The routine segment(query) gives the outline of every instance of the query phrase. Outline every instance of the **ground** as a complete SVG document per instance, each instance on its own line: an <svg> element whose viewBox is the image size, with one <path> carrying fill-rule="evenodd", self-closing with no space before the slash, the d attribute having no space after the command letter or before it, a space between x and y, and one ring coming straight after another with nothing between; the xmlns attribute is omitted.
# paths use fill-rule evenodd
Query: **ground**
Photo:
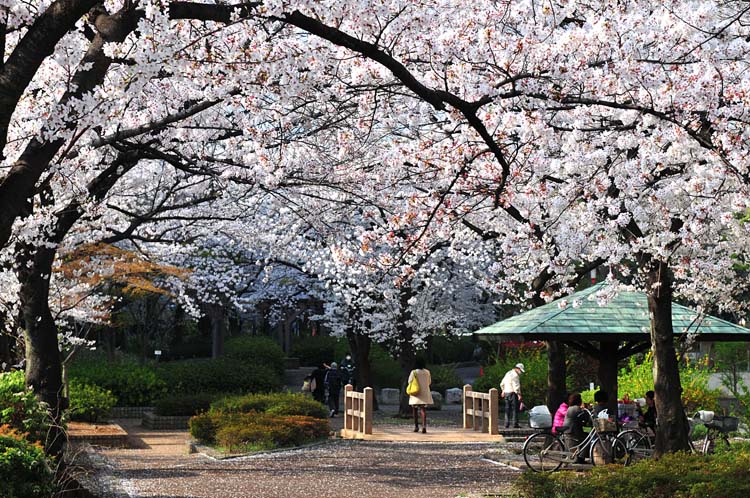
<svg viewBox="0 0 750 498"><path fill-rule="evenodd" d="M113 483L121 496L140 497L186 497L318 498L381 497L415 498L427 496L431 498L499 496L511 496L511 483L520 471L482 458L486 453L499 451L496 444L479 443L465 444L448 444L424 442L394 443L367 441L332 440L323 444L295 450L276 452L225 460L215 460L200 454L187 454L188 433L179 431L149 431L140 427L137 420L118 420L132 436L136 449L97 449L97 453L105 458L109 465L107 481ZM452 426L457 412L446 412L430 418L434 423L446 427ZM335 426L340 425L342 418L332 418ZM391 422L380 415L379 424Z"/></svg>

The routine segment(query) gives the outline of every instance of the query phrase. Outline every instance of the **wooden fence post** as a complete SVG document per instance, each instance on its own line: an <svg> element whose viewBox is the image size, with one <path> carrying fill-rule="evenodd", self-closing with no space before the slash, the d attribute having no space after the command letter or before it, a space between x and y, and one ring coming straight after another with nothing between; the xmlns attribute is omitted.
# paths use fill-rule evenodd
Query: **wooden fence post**
<svg viewBox="0 0 750 498"><path fill-rule="evenodd" d="M344 391L344 396L345 400L344 413L345 422L344 427L345 430L349 431L353 430L353 418L354 418L352 398L350 395L354 387L350 384L346 384Z"/></svg>
<svg viewBox="0 0 750 498"><path fill-rule="evenodd" d="M499 394L497 388L492 388L489 392L490 396L489 417L489 433L492 435L499 435Z"/></svg>
<svg viewBox="0 0 750 498"><path fill-rule="evenodd" d="M370 387L366 387L364 390L365 399L364 402L364 434L372 434L373 400L374 390Z"/></svg>
<svg viewBox="0 0 750 498"><path fill-rule="evenodd" d="M469 406L467 400L467 393L472 392L472 386L468 384L463 386L463 429L473 428L473 422L470 418L468 412Z"/></svg>

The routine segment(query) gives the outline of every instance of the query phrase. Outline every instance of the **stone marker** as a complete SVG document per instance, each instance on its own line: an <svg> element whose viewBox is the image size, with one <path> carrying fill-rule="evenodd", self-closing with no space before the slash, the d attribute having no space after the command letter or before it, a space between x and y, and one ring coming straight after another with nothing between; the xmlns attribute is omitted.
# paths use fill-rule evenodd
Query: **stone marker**
<svg viewBox="0 0 750 498"><path fill-rule="evenodd" d="M433 404L426 407L429 409L436 410L440 410L442 406L443 402L443 397L439 392L435 391L431 391L431 393L433 400Z"/></svg>
<svg viewBox="0 0 750 498"><path fill-rule="evenodd" d="M461 388L451 388L446 390L446 395L445 402L448 404L461 404L463 400L462 399L463 393Z"/></svg>
<svg viewBox="0 0 750 498"><path fill-rule="evenodd" d="M386 405L398 405L400 400L400 393L399 389L391 388L382 388L380 398L380 403Z"/></svg>

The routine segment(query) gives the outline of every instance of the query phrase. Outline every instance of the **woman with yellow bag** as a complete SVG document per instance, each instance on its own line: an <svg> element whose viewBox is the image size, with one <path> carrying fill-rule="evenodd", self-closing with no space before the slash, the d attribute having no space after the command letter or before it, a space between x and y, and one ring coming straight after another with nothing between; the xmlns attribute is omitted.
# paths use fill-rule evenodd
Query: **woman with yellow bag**
<svg viewBox="0 0 750 498"><path fill-rule="evenodd" d="M425 368L425 362L423 358L417 358L416 363L416 369L411 371L407 385L407 393L409 396L409 404L412 408L414 417L415 427L414 432L419 432L418 413L419 408L421 408L422 420L422 433L426 433L426 405L432 405L433 401L430 388L431 384L431 376L430 371Z"/></svg>

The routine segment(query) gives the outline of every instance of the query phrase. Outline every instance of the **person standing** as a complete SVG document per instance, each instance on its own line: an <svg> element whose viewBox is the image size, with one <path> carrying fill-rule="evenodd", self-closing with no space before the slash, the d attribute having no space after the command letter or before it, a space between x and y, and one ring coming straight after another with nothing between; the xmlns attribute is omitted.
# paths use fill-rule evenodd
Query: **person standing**
<svg viewBox="0 0 750 498"><path fill-rule="evenodd" d="M643 414L639 416L639 422L641 426L655 431L657 415L655 403L655 395L654 391L650 390L645 393L645 397L647 409Z"/></svg>
<svg viewBox="0 0 750 498"><path fill-rule="evenodd" d="M332 362L325 376L325 384L328 394L328 406L330 410L330 417L333 417L339 413L339 400L341 385L341 378L337 363L336 362Z"/></svg>
<svg viewBox="0 0 750 498"><path fill-rule="evenodd" d="M415 426L414 433L419 431L418 413L421 408L422 422L422 433L426 433L426 406L434 404L431 394L431 373L426 367L425 362L423 358L417 358L416 363L416 369L412 370L407 381L407 387L416 375L419 386L419 391L414 395L410 395L409 400L409 404L412 408Z"/></svg>
<svg viewBox="0 0 750 498"><path fill-rule="evenodd" d="M342 361L340 366L340 370L342 378L342 385L351 384L356 391L355 378L355 364L352 358L351 354L348 353Z"/></svg>
<svg viewBox="0 0 750 498"><path fill-rule="evenodd" d="M520 375L526 372L522 363L517 363L513 368L506 373L501 382L501 395L505 401L505 428L508 428L512 422L514 428L520 428L518 421L519 404L522 399L521 390Z"/></svg>
<svg viewBox="0 0 750 498"><path fill-rule="evenodd" d="M315 382L315 387L312 391L313 398L317 401L321 403L325 404L326 400L325 395L325 377L328 367L322 362L311 374L312 378Z"/></svg>

